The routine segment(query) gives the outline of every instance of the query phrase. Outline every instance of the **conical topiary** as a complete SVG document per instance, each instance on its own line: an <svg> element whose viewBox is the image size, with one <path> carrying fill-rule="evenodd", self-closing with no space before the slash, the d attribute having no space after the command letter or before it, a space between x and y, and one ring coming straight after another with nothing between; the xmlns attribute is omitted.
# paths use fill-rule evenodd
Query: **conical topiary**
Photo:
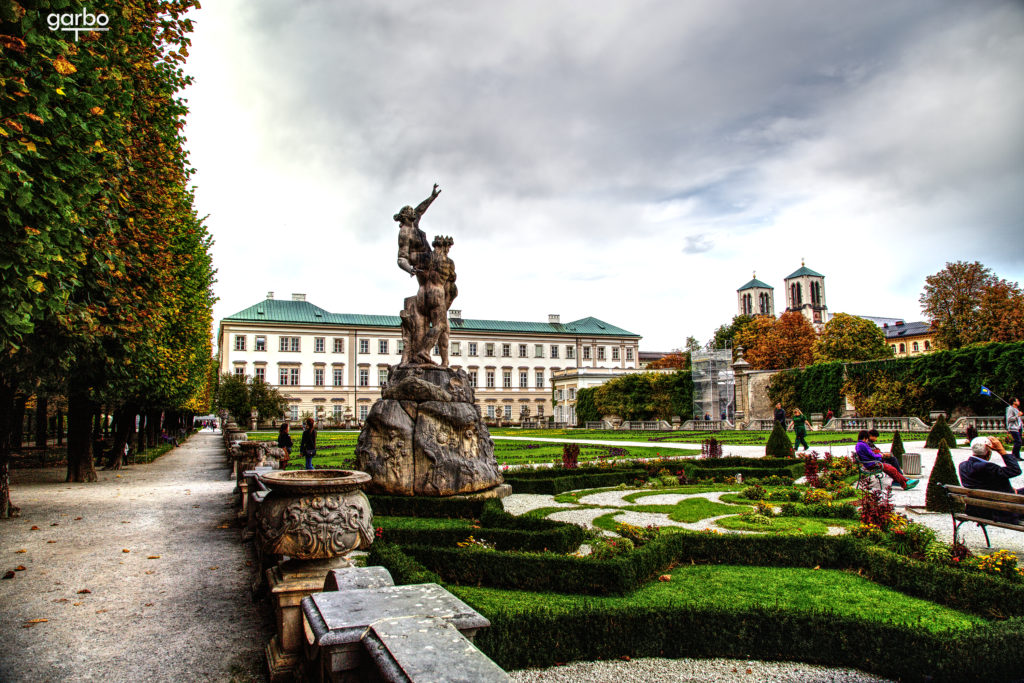
<svg viewBox="0 0 1024 683"><path fill-rule="evenodd" d="M902 472L903 469L903 461L902 456L906 453L900 432L897 429L894 433L891 448L891 453L896 459L899 464L899 467Z"/></svg>
<svg viewBox="0 0 1024 683"><path fill-rule="evenodd" d="M930 448L938 448L941 441L945 441L948 447L956 447L956 439L944 416L939 416L929 433L926 442L925 447Z"/></svg>
<svg viewBox="0 0 1024 683"><path fill-rule="evenodd" d="M935 462L928 480L926 494L926 510L940 512L950 512L950 503L944 491L940 488L939 484L943 484L959 486L960 484L949 449L944 440L939 445Z"/></svg>
<svg viewBox="0 0 1024 683"><path fill-rule="evenodd" d="M794 456L794 450L785 429L780 422L776 422L767 442L766 446L765 455L767 457L790 458Z"/></svg>

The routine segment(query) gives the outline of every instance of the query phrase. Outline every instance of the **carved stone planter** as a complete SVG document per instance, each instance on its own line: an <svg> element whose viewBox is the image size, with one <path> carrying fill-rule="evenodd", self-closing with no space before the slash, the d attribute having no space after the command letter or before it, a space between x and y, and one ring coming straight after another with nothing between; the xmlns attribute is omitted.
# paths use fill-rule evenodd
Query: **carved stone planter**
<svg viewBox="0 0 1024 683"><path fill-rule="evenodd" d="M266 575L277 624L277 633L265 650L272 681L290 680L299 661L304 638L302 629L300 605L302 598L322 590L326 576L332 569L348 566L347 556L352 550L369 548L373 540L372 513L368 499L360 488L370 482L369 475L354 470L311 470L271 471L258 476L269 491L259 508L257 542L263 558L276 557L289 559L267 570Z"/></svg>
<svg viewBox="0 0 1024 683"><path fill-rule="evenodd" d="M369 475L355 470L310 470L275 471L260 475L260 479L270 491L260 509L259 540L263 551L268 554L305 560L326 559L345 556L354 549L367 549L373 541L372 513L368 499L360 488L371 481Z"/></svg>

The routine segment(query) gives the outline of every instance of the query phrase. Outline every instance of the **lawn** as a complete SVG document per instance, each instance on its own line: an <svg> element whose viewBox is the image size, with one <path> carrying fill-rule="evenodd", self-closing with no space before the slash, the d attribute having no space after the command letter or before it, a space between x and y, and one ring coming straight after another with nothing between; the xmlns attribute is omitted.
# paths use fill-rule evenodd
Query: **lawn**
<svg viewBox="0 0 1024 683"><path fill-rule="evenodd" d="M778 607L807 611L829 611L854 616L869 621L911 624L917 628L938 633L956 632L986 623L985 619L895 591L848 572L798 568L715 565L689 565L676 567L669 572L670 581L652 581L626 597L604 597L575 594L539 593L482 587L448 586L451 591L486 616L501 612L513 612L522 609L577 612L595 610L664 607L680 608L713 607L723 604L739 609L746 607Z"/></svg>
<svg viewBox="0 0 1024 683"><path fill-rule="evenodd" d="M737 430L713 432L703 431L616 431L573 429L541 429L497 428L492 430L492 435L546 438L564 438L583 441L590 440L689 443L700 444L706 439L714 438L719 442L726 445L747 445L754 446L766 444L770 432ZM852 445L856 443L856 432L820 431L810 431L807 435L807 442L813 446ZM924 440L928 434L907 432L901 435L904 441ZM879 439L880 444L889 444L892 439L892 432L882 432ZM789 431L789 437L793 440L793 433Z"/></svg>

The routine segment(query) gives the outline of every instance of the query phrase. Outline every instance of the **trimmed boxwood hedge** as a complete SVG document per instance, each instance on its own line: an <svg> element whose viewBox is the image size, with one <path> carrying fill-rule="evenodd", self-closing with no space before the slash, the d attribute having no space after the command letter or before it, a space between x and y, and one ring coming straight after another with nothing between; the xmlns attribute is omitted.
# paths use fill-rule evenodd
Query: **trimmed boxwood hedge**
<svg viewBox="0 0 1024 683"><path fill-rule="evenodd" d="M628 593L671 565L689 562L754 566L815 567L855 570L874 581L914 596L987 617L1024 617L1024 585L972 571L913 560L849 536L772 536L706 533L681 531L667 534L627 554L607 560L551 554L535 554L495 551L472 551L416 545L402 546L402 551L449 583L554 592L603 595Z"/></svg>
<svg viewBox="0 0 1024 683"><path fill-rule="evenodd" d="M374 514L389 516L424 517L431 518L453 518L478 519L488 501L501 505L493 500L469 500L462 498L454 498L415 496L397 496L372 494L368 496Z"/></svg>
<svg viewBox="0 0 1024 683"><path fill-rule="evenodd" d="M486 614L492 626L477 633L475 645L506 669L551 666L559 662L630 657L710 658L723 657L747 659L785 660L853 667L900 679L922 681L1006 680L1020 677L1019 643L1024 634L1024 619L1019 618L957 634L933 633L906 625L872 621L829 611L812 612L770 607L732 609L727 605L688 607L606 609L582 605L571 610L514 608Z"/></svg>
<svg viewBox="0 0 1024 683"><path fill-rule="evenodd" d="M801 460L794 458L783 458L757 459L737 457L698 459L681 461L680 465L689 479L708 478L731 476L741 472L745 479L755 478L759 479L774 475L788 477L795 479L803 475L804 467Z"/></svg>
<svg viewBox="0 0 1024 683"><path fill-rule="evenodd" d="M560 468L511 473L505 475L505 482L511 485L514 493L528 493L554 495L567 491L588 488L608 487L632 482L638 478L646 478L647 474L645 470L638 468L615 470L597 470L589 471L585 469L567 470Z"/></svg>

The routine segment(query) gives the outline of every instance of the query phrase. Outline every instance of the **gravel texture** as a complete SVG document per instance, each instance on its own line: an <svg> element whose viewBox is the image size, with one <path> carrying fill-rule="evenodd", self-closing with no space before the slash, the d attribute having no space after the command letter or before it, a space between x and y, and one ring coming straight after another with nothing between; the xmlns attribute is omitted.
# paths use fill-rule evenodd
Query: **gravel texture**
<svg viewBox="0 0 1024 683"><path fill-rule="evenodd" d="M754 683L780 682L785 683L819 683L832 682L865 683L884 683L889 679L883 679L852 669L837 669L790 662L767 662L725 659L678 659L640 658L627 661L617 660L572 663L568 665L543 669L528 669L509 672L512 680L521 683L537 681L575 683L677 683L681 682Z"/></svg>
<svg viewBox="0 0 1024 683"><path fill-rule="evenodd" d="M151 464L130 466L118 472L100 470L98 483L64 484L65 469L12 470L12 499L22 509L21 518L0 521L0 573L22 566L13 579L0 580L0 681L262 681L263 646L273 632L271 614L251 599L252 560L233 521L235 514L220 433L202 432Z"/></svg>

